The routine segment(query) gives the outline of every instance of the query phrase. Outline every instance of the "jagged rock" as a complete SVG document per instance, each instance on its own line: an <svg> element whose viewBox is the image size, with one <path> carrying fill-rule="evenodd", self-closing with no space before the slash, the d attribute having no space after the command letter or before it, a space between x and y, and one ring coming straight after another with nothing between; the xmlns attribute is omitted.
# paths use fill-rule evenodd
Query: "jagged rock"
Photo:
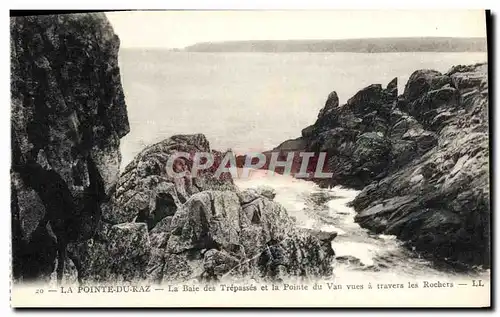
<svg viewBox="0 0 500 317"><path fill-rule="evenodd" d="M371 112L374 110L378 110L379 103L383 100L382 94L383 92L382 86L379 84L373 84L361 90L348 100L346 105L351 109L357 114L361 114Z"/></svg>
<svg viewBox="0 0 500 317"><path fill-rule="evenodd" d="M442 87L447 84L451 84L451 81L449 77L444 75L437 71L433 70L416 70L410 77L407 83L403 94L405 98L409 103L423 96L428 92Z"/></svg>
<svg viewBox="0 0 500 317"><path fill-rule="evenodd" d="M75 242L93 235L97 225L100 211L97 202L111 192L118 177L121 156L119 151L120 139L130 131L118 65L118 51L120 43L104 13L73 14L14 17L10 19L11 48L11 119L12 169L23 181L15 180L17 205L12 208L13 218L17 219L13 226L13 261L15 278L38 278L34 272L47 272L55 267L56 246L48 231L45 221L51 220L50 226L61 242L64 237ZM95 180L90 178L95 165L103 188L90 194L97 196L90 205L88 196ZM64 233L64 224L56 228L61 221L72 224ZM38 228L38 241L33 240L33 228ZM46 255L39 261L34 259L41 257L42 250ZM59 187L49 191L41 189L52 187Z"/></svg>
<svg viewBox="0 0 500 317"><path fill-rule="evenodd" d="M356 141L355 146L356 147L352 158L358 170L368 174L372 180L374 176L375 176L385 171L390 158L390 149L391 149L389 140L377 133L372 132L368 133L365 133L359 136Z"/></svg>
<svg viewBox="0 0 500 317"><path fill-rule="evenodd" d="M150 242L153 247L161 248L165 248L172 229L172 222L173 216L167 216L160 221L149 233L150 238Z"/></svg>
<svg viewBox="0 0 500 317"><path fill-rule="evenodd" d="M16 279L53 278L56 259L57 250L67 250L67 258L63 258L65 281L98 282L131 282L147 279L155 283L184 280L220 279L226 274L256 277L283 278L285 273L309 277L323 276L331 273L331 253L320 240L297 229L294 221L282 206L273 200L276 193L268 188L259 188L253 193L240 194L228 172L215 177L215 170L221 163L223 154L214 150L216 165L191 176L192 156L177 161L175 167L188 173L181 177L175 177L167 172L167 162L172 155L181 152L194 153L211 151L204 135L177 135L144 149L118 178L118 168L120 164L119 141L129 130L117 59L119 42L104 14L87 14L11 18L12 105L12 198L14 270ZM278 254L289 254L290 261L276 265L261 265L261 255L267 250L271 250L270 262L275 264ZM338 102L333 95L327 105L333 108ZM241 202L245 197L254 195L253 201ZM60 245L67 237L69 244L61 249ZM36 173L25 172L34 165ZM297 146L303 147L305 143L298 139ZM40 190L47 182L49 191Z"/></svg>
<svg viewBox="0 0 500 317"><path fill-rule="evenodd" d="M204 271L203 262L203 255L199 252L186 252L178 254L173 254L167 253L164 257L165 261L163 271L163 276L161 283L177 282L182 281L199 281L203 275Z"/></svg>
<svg viewBox="0 0 500 317"><path fill-rule="evenodd" d="M391 149L392 159L390 165L392 170L396 170L409 163L418 156L418 144L414 141L396 139L391 141Z"/></svg>
<svg viewBox="0 0 500 317"><path fill-rule="evenodd" d="M405 134L410 130L423 130L422 126L417 120L410 116L402 116L401 119L396 122L392 127L390 133L390 137L395 140L402 139Z"/></svg>
<svg viewBox="0 0 500 317"><path fill-rule="evenodd" d="M220 280L225 274L232 273L237 274L240 262L238 258L221 251L214 249L210 249L204 253L203 266L205 274L204 278L210 280Z"/></svg>
<svg viewBox="0 0 500 317"><path fill-rule="evenodd" d="M446 74L451 78L452 86L461 91L463 95L471 91L479 90L482 94L485 90L487 94L488 88L488 78L484 76L484 64L477 64L473 65L459 65L451 68Z"/></svg>
<svg viewBox="0 0 500 317"><path fill-rule="evenodd" d="M333 109L337 108L339 105L339 99L337 93L334 91L330 93L325 104L325 107L322 109L321 110L318 115L318 119L320 117L326 116L333 111Z"/></svg>
<svg viewBox="0 0 500 317"><path fill-rule="evenodd" d="M170 225L171 235L168 241L167 250L170 253L178 253L192 249L217 248L229 249L231 246L239 244L240 220L241 209L237 195L233 192L227 191L222 192L218 191L206 191L194 195L180 208L174 216Z"/></svg>
<svg viewBox="0 0 500 317"><path fill-rule="evenodd" d="M148 147L138 154L134 160L126 167L117 184L112 200L113 208L103 216L108 222L117 223L131 221L140 216L139 222L149 218L151 228L165 216L171 215L194 194L207 189L235 190L230 173L224 173L219 177L214 176L215 169L201 170L199 177L193 177L189 174L193 163L192 158L180 158L187 173L184 177L175 177L167 172L167 163L172 154L179 152L184 152L193 154L197 152L211 152L216 156L221 156L218 152L210 150L209 143L205 136L200 134L192 135L176 135Z"/></svg>
<svg viewBox="0 0 500 317"><path fill-rule="evenodd" d="M446 111L450 109L454 110L458 107L460 94L458 92L455 88L447 86L445 87L430 91L424 94L419 98L409 104L407 111L426 127L431 128L430 124L435 116L441 112Z"/></svg>
<svg viewBox="0 0 500 317"><path fill-rule="evenodd" d="M147 270L150 280L157 282L199 280L209 281L227 278L268 278L274 280L293 275L311 278L330 275L334 252L331 248L331 240L335 235L331 233L311 232L297 228L294 221L282 206L270 198L272 192L268 188L246 189L238 194L231 191L205 191L195 194L183 205L177 211L171 221L162 220L150 233L150 238L153 249Z"/></svg>
<svg viewBox="0 0 500 317"><path fill-rule="evenodd" d="M450 91L454 97L456 93L452 89L436 87L437 83L446 85L451 81L442 77L450 74L456 77L467 78L470 71L471 83L462 83L463 90L458 90L460 94L466 93L469 97L453 107L459 107L464 110L451 112L436 136L438 146L434 146L422 156L418 156L399 170L379 182L366 187L352 203L358 213L356 219L362 226L386 234L394 234L427 257L455 264L459 263L489 266L489 227L490 209L489 205L488 142L487 122L488 102L483 92L485 79L487 75L487 65L482 64L471 67L455 69L444 75L433 72L432 75L439 76L438 80L431 79L432 86L425 91L423 98L434 91ZM407 87L410 91L431 84L416 77L411 79ZM440 102L434 99L437 108L450 108L449 98L442 98ZM483 80L478 80L479 74L483 76ZM410 94L418 101L418 96ZM474 122L473 118L481 118Z"/></svg>
<svg viewBox="0 0 500 317"><path fill-rule="evenodd" d="M398 93L398 81L397 77L395 78L389 82L386 88L386 94L388 98L388 101L394 101L397 99Z"/></svg>
<svg viewBox="0 0 500 317"><path fill-rule="evenodd" d="M329 277L333 272L332 260L333 262L335 255L330 242L321 241L311 234L309 230L294 230L292 235L288 238L276 243L269 244L259 259L261 273L271 278L279 280L286 276L316 276Z"/></svg>
<svg viewBox="0 0 500 317"><path fill-rule="evenodd" d="M324 132L318 135L318 144L316 147L321 152L329 151L333 153L338 153L341 155L347 156L351 155L354 150L355 141L359 133L358 131L339 127Z"/></svg>
<svg viewBox="0 0 500 317"><path fill-rule="evenodd" d="M410 77L401 96L397 96L397 79L388 84L386 90L380 85L371 85L358 92L342 106L327 102L314 124L303 130L304 148L299 150L327 153L326 172L334 173L331 179L311 179L321 186L341 185L362 190L352 203L358 213L356 219L361 225L376 232L396 235L427 257L454 263L478 264L489 266L489 234L488 127L488 85L486 64L453 67L445 74L432 70L417 70ZM259 218L255 210L248 209L249 216ZM247 230L253 234L255 229Z"/></svg>
<svg viewBox="0 0 500 317"><path fill-rule="evenodd" d="M387 171L402 163L406 159L399 160L391 156L391 145L388 139L394 119L391 117L396 99L394 95L397 91L397 79L390 82L387 89L383 89L381 85L371 85L363 89L356 94L343 106L339 106L337 93L331 93L324 107L320 112L315 123L302 131L303 137L284 142L272 151L279 151L284 156L290 152L304 151L317 153L326 152L326 166L323 172L333 173L332 179L314 178L316 167L310 160L307 170L311 174L310 178L321 186L345 185L359 189L384 175ZM297 172L301 165L301 159L294 160L294 165L292 165L292 173ZM318 156L314 156L313 162L317 162ZM406 149L402 155L408 157ZM423 131L422 136L429 137Z"/></svg>
<svg viewBox="0 0 500 317"><path fill-rule="evenodd" d="M320 151L324 151L328 153L327 171L333 173L333 175L329 182L334 185L339 184L356 188L361 188L382 175L387 168L391 161L390 150L391 152L391 144L388 139L382 136L378 133L373 132L361 134L356 131L337 128L322 134L322 138L320 142L324 142L321 146Z"/></svg>

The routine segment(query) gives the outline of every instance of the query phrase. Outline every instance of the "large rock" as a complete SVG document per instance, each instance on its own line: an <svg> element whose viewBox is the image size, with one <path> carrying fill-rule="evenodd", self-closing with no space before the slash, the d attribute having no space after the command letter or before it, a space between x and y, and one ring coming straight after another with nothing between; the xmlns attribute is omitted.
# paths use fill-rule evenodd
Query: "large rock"
<svg viewBox="0 0 500 317"><path fill-rule="evenodd" d="M240 222L241 209L238 197L234 192L205 191L195 195L178 210L171 221L170 228L171 234L167 246L167 252L172 253L179 253L191 249L207 249L216 248L229 249L239 244Z"/></svg>
<svg viewBox="0 0 500 317"><path fill-rule="evenodd" d="M146 222L149 233L149 255L143 271L151 283L165 283L175 281L209 281L227 279L246 279L252 277L256 279L281 279L294 275L312 278L331 275L332 270L333 252L323 236L321 240L306 232L299 232L294 221L283 207L273 200L276 194L272 188L264 187L239 191L235 186L229 173L217 176L214 167L196 176L188 173L181 178L173 178L166 170L167 160L179 152L211 152L208 142L202 134L189 135L177 135L144 149L125 169L119 180L111 202L112 207L103 215L107 222L118 223L131 221ZM276 265L274 259L282 248L291 262ZM186 170L190 170L193 162L191 157L183 160ZM110 276L116 276L115 272L102 272ZM267 251L271 250L272 258L266 258ZM221 153L213 151L220 158Z"/></svg>
<svg viewBox="0 0 500 317"><path fill-rule="evenodd" d="M172 219L162 220L150 233L151 244L153 249L147 268L149 280L158 283L173 281L214 281L226 279L257 279L281 280L293 276L300 276L304 278L326 277L331 275L334 256L331 244L336 235L299 230L292 219L281 205L273 201L274 193L267 188L258 188L236 193L232 191L204 191L193 195L176 213Z"/></svg>
<svg viewBox="0 0 500 317"><path fill-rule="evenodd" d="M329 179L308 177L322 186L331 186L339 184L360 189L375 180L379 179L396 164L401 164L400 160L392 160L391 144L388 138L393 124L391 116L397 97L397 78L391 81L384 90L380 84L367 86L349 99L345 105L340 105L336 92L330 93L324 108L320 110L316 122L302 131L302 137L286 141L268 153L268 159L271 152L280 152L282 157L286 157L287 152L312 152L316 154L309 162L308 170L312 176L316 170L316 163L320 153L326 153L326 166L323 172L333 173L333 177ZM292 173L298 172L302 161L295 156ZM267 164L263 168L268 168Z"/></svg>
<svg viewBox="0 0 500 317"><path fill-rule="evenodd" d="M428 92L442 87L446 85L452 83L449 77L444 75L437 71L433 70L428 70L424 69L415 71L410 77L405 87L403 95L408 102L411 102L422 97Z"/></svg>
<svg viewBox="0 0 500 317"><path fill-rule="evenodd" d="M454 68L444 75L433 72L425 72L426 76L412 76L407 86L407 97L432 103L436 107L450 107L449 98L444 98L439 101L430 97L437 91L457 89L462 102L454 103L451 110L454 114L440 130L435 141L438 146L434 146L422 156L418 156L398 171L390 175L381 181L367 186L354 201L353 205L358 212L356 219L361 225L379 232L396 235L427 257L451 263L456 266L462 264L490 266L490 245L489 162L488 113L487 84L487 65L483 64L467 67ZM459 77L460 85L454 88L443 88L438 86L456 82ZM412 91L419 91L425 95L419 97ZM465 78L471 78L468 83Z"/></svg>
<svg viewBox="0 0 500 317"><path fill-rule="evenodd" d="M155 144L147 147L137 155L135 159L126 167L117 184L116 189L112 197L112 208L102 215L108 222L117 223L133 221L138 217L140 221L148 219L151 228L164 217L171 215L194 194L204 190L215 189L226 190L236 190L230 174L226 172L215 178L214 174L216 166L210 169L200 171L198 177L192 177L190 173L194 158L181 158L187 173L184 177L175 177L167 172L167 162L172 155L179 152L184 152L194 154L200 152L213 153L214 157L220 158L222 154L216 151L210 151L209 143L205 136L201 134L193 135L176 135Z"/></svg>
<svg viewBox="0 0 500 317"><path fill-rule="evenodd" d="M294 151L327 152L326 172L334 174L330 179L310 179L322 186L340 185L362 190L352 204L358 213L356 219L360 225L380 233L395 234L410 247L435 260L449 262L456 266L465 264L489 266L489 229L490 209L489 205L488 96L487 63L454 67L445 74L432 70L417 70L410 77L402 94L397 97L397 79L392 80L384 90L381 85L371 85L358 92L344 105L338 105L338 96L332 92L315 123L302 131L301 144L295 142Z"/></svg>
<svg viewBox="0 0 500 317"><path fill-rule="evenodd" d="M78 243L70 246L70 253L74 254L73 262L77 261L81 268L79 272L79 277L82 282L133 282L146 279L147 275L147 267L151 254L151 247L148 234L147 225L143 223L124 223L115 225L104 224L99 232L98 236L84 242Z"/></svg>
<svg viewBox="0 0 500 317"><path fill-rule="evenodd" d="M38 279L54 268L56 253L55 236L68 238L74 242L91 237L94 233L99 219L99 200L110 193L118 177L121 156L119 151L120 139L129 132L129 126L118 64L118 51L120 43L105 15L100 13L13 17L10 21L11 47L11 95L12 185L16 203L12 206L13 222L13 262L15 279ZM92 174L103 181L98 189L93 191L94 199L87 197L94 181Z"/></svg>

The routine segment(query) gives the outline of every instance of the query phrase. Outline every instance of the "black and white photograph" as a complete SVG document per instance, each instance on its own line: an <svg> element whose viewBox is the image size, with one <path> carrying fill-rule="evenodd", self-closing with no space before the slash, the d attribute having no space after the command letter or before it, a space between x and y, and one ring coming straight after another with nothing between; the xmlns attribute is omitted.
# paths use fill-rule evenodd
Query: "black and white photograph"
<svg viewBox="0 0 500 317"><path fill-rule="evenodd" d="M490 106L488 51L491 45L487 35L489 10L141 10L37 13L10 11L10 130L11 306L16 307L310 307L490 307L491 248L490 155Z"/></svg>

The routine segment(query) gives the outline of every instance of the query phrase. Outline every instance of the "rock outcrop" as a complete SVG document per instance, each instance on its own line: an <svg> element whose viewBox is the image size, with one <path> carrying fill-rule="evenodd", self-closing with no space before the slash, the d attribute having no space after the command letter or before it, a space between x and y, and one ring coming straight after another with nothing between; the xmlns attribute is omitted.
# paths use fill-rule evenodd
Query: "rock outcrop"
<svg viewBox="0 0 500 317"><path fill-rule="evenodd" d="M129 127L117 60L119 40L103 13L48 16L11 18L12 108L12 148L11 193L13 268L14 281L47 280L56 276L58 281L73 282L126 282L146 280L154 282L193 280L208 281L230 278L280 279L292 276L307 278L331 276L334 252L330 243L336 235L299 230L284 208L273 200L276 194L269 187L240 192L228 172L217 174L215 169L222 164L222 153L211 150L204 135L177 135L146 148L118 176L121 158L119 150L120 138L128 133ZM194 153L211 152L215 158L215 166L191 176ZM173 167L167 164L169 159L180 152L189 153L188 157L178 158ZM182 178L168 173L169 167L185 173Z"/></svg>
<svg viewBox="0 0 500 317"><path fill-rule="evenodd" d="M11 127L12 149L11 192L13 267L14 278L24 280L48 278L55 266L57 250L67 243L85 241L94 235L99 225L101 204L106 204L107 197L118 179L121 156L119 150L120 138L128 133L129 127L118 65L117 56L120 43L104 13L63 15L14 17L10 21L11 43Z"/></svg>
<svg viewBox="0 0 500 317"><path fill-rule="evenodd" d="M171 155L180 152L189 153L193 155L198 152L212 153L214 157L221 157L222 153L210 150L208 141L203 134L195 135L177 135L146 148L126 167L117 184L116 189L112 196L113 208L104 212L103 218L112 223L118 223L131 221L138 217L145 217L149 219L149 227L153 226L165 216L173 216L175 210L193 194L207 189L235 190L230 173L224 173L219 177L213 177L214 169L200 170L198 177L193 177L189 174L192 169L193 159L181 159L182 171L188 173L185 177L175 178L167 172L167 162Z"/></svg>
<svg viewBox="0 0 500 317"><path fill-rule="evenodd" d="M292 219L281 205L273 201L275 194L271 188L260 188L241 191L235 186L229 172L216 177L213 169L207 169L196 177L188 173L182 177L174 177L166 171L167 160L179 152L211 152L208 142L202 134L190 135L177 135L146 148L126 168L120 178L112 199L113 208L104 216L108 221L121 222L125 221L146 222L149 228L150 256L145 273L149 281L156 283L172 281L209 281L225 279L280 279L292 276L308 278L327 276L332 274L333 251L330 243L334 237L299 230ZM191 171L193 158L182 158L185 171ZM221 153L213 151L215 155L221 157Z"/></svg>
<svg viewBox="0 0 500 317"><path fill-rule="evenodd" d="M487 64L454 67L445 74L427 71L417 71L411 77L398 103L398 108L409 112L411 120L416 121L429 133L435 133L436 137L435 146L424 144L429 150L415 158L387 177L366 187L353 202L353 206L358 212L356 219L361 225L377 232L396 235L410 246L427 257L448 262L458 267L462 264L489 266L490 260L490 224L488 94ZM411 128L407 128L406 135L412 133ZM424 140L419 140L416 144L421 146Z"/></svg>
<svg viewBox="0 0 500 317"><path fill-rule="evenodd" d="M290 151L327 152L327 171L333 173L332 179L311 179L324 186L340 185L363 190L352 203L358 213L355 220L362 226L379 233L392 234L407 242L407 246L430 258L460 267L464 264L489 266L490 241L488 105L487 63L454 67L445 74L432 70L418 70L412 74L402 95L397 94L397 78L390 82L384 90L381 85L372 85L363 89L341 106L335 91L330 94L315 123L303 130L300 138L286 141L272 151L281 151L283 156Z"/></svg>

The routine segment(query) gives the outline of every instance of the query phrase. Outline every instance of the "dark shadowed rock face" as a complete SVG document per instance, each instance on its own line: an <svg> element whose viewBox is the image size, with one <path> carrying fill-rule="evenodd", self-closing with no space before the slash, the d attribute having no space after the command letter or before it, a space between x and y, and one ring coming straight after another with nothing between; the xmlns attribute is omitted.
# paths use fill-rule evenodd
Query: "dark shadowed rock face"
<svg viewBox="0 0 500 317"><path fill-rule="evenodd" d="M15 278L32 279L44 277L53 270L56 254L55 237L76 241L87 239L95 233L99 219L99 202L103 202L117 180L121 158L119 150L120 138L129 132L129 126L117 59L120 42L103 13L48 16L16 17L10 19L11 45L11 94L12 179L13 259Z"/></svg>

